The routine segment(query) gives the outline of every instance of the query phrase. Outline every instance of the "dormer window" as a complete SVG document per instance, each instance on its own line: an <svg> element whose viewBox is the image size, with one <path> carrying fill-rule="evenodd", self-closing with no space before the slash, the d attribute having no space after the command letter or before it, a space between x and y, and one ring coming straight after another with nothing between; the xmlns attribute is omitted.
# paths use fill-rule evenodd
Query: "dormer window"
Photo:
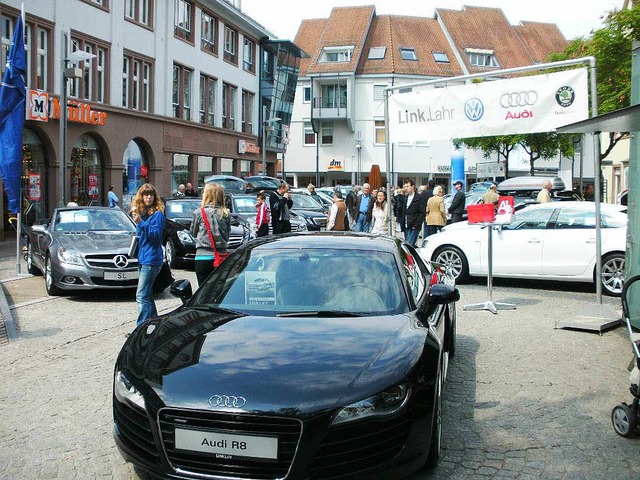
<svg viewBox="0 0 640 480"><path fill-rule="evenodd" d="M417 61L417 56L414 48L400 48L400 52L402 57L404 60Z"/></svg>
<svg viewBox="0 0 640 480"><path fill-rule="evenodd" d="M499 67L498 62L493 50L467 48L466 51L469 61L472 66L489 67Z"/></svg>
<svg viewBox="0 0 640 480"><path fill-rule="evenodd" d="M320 62L334 63L343 62L349 62L351 61L354 48L353 46L339 46L337 47L324 47L322 54L320 58Z"/></svg>
<svg viewBox="0 0 640 480"><path fill-rule="evenodd" d="M369 54L368 59L371 60L381 60L385 58L386 51L386 47L382 46L380 47L371 47L369 51Z"/></svg>

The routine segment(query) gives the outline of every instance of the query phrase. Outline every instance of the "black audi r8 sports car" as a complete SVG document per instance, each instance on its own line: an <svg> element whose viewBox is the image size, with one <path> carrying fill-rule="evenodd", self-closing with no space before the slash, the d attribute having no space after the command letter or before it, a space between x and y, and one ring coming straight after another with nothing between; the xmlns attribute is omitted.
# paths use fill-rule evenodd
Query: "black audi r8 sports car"
<svg viewBox="0 0 640 480"><path fill-rule="evenodd" d="M189 280L177 280L170 289L185 304L171 313L144 322L128 337L115 364L113 394L114 438L123 457L151 476L168 479L348 479L397 478L438 461L442 428L441 400L448 361L455 351L457 289L447 277L423 262L415 250L401 240L389 237L338 232L294 234L259 238L237 249L193 295ZM330 283L318 271L341 271Z"/></svg>

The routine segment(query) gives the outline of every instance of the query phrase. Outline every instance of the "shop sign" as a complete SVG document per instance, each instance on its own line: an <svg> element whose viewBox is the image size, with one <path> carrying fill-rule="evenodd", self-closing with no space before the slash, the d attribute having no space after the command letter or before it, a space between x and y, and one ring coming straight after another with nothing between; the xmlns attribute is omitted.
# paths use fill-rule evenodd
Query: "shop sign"
<svg viewBox="0 0 640 480"><path fill-rule="evenodd" d="M95 199L98 197L99 190L98 185L98 174L88 174L88 187L89 185L88 195L90 198Z"/></svg>
<svg viewBox="0 0 640 480"><path fill-rule="evenodd" d="M329 171L344 171L344 169L343 164L341 160L332 159L329 163L327 169Z"/></svg>
<svg viewBox="0 0 640 480"><path fill-rule="evenodd" d="M239 141L238 139L238 153L242 154L246 153L259 154L260 152L260 148L256 145L253 143L240 139Z"/></svg>
<svg viewBox="0 0 640 480"><path fill-rule="evenodd" d="M28 193L30 201L40 201L42 196L41 191L41 174L37 173L29 173L28 178Z"/></svg>
<svg viewBox="0 0 640 480"><path fill-rule="evenodd" d="M29 90L26 119L46 122L50 119L60 119L60 102L58 98L49 96L47 92L36 90ZM72 122L103 126L108 115L106 112L93 110L90 104L80 102L73 100L68 100L67 105L67 121Z"/></svg>
<svg viewBox="0 0 640 480"><path fill-rule="evenodd" d="M450 172L451 170L451 166L449 165L437 165L437 171L440 172Z"/></svg>
<svg viewBox="0 0 640 480"><path fill-rule="evenodd" d="M505 176L506 169L504 162L489 162L485 163L481 163L477 164L477 176L482 178L489 177L496 177Z"/></svg>

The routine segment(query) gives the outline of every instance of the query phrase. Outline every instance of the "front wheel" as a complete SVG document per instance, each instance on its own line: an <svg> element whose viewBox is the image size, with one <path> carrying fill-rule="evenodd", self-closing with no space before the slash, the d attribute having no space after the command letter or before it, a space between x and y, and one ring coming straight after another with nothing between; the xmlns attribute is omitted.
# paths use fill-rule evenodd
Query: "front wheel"
<svg viewBox="0 0 640 480"><path fill-rule="evenodd" d="M168 239L165 246L165 258L170 267L173 268L177 267L178 262L176 252L176 248L172 240Z"/></svg>
<svg viewBox="0 0 640 480"><path fill-rule="evenodd" d="M636 420L630 407L625 404L620 404L613 408L611 417L613 426L616 433L621 436L627 438L631 437L633 435L636 425Z"/></svg>
<svg viewBox="0 0 640 480"><path fill-rule="evenodd" d="M625 255L620 253L613 253L603 257L601 268L601 272L600 279L603 291L607 295L617 297L621 296L623 286L625 278Z"/></svg>
<svg viewBox="0 0 640 480"><path fill-rule="evenodd" d="M452 276L456 283L460 283L468 279L469 275L469 271L468 262L464 253L456 247L452 246L444 246L437 250L433 256L433 261L444 265L446 272Z"/></svg>
<svg viewBox="0 0 640 480"><path fill-rule="evenodd" d="M45 273L44 271L45 279L45 285L47 293L52 296L58 296L62 294L62 290L58 288L55 284L52 265L51 266L51 261L48 255L45 260Z"/></svg>

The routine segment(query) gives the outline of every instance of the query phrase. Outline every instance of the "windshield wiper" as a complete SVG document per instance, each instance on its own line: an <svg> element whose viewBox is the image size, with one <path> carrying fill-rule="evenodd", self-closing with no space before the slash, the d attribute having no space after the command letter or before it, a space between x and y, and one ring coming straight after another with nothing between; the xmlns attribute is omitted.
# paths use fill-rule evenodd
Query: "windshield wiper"
<svg viewBox="0 0 640 480"><path fill-rule="evenodd" d="M323 317L333 318L334 317L360 317L364 315L352 312L333 310L321 310L319 311L310 311L288 312L280 313L275 316L280 317L300 317L304 316Z"/></svg>
<svg viewBox="0 0 640 480"><path fill-rule="evenodd" d="M246 316L246 314L244 313L229 309L218 307L203 305L199 305L197 306L191 306L188 308L195 310L208 312L223 313L240 316Z"/></svg>

